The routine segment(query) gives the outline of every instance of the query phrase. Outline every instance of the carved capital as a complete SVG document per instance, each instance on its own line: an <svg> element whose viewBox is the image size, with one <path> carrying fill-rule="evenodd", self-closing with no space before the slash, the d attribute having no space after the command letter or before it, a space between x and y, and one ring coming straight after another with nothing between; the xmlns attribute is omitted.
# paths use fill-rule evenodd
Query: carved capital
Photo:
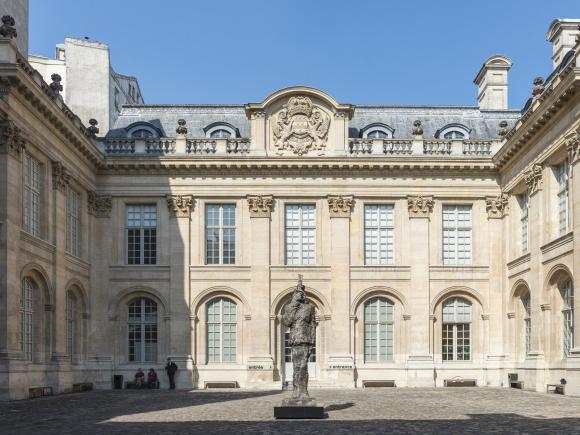
<svg viewBox="0 0 580 435"><path fill-rule="evenodd" d="M496 197L490 197L486 198L486 208L488 215L488 219L501 219L506 213L508 205L508 193L502 193Z"/></svg>
<svg viewBox="0 0 580 435"><path fill-rule="evenodd" d="M329 208L330 216L331 218L350 217L354 201L353 196L351 195L328 195L327 197Z"/></svg>
<svg viewBox="0 0 580 435"><path fill-rule="evenodd" d="M178 218L185 217L189 217L191 212L194 207L194 200L192 195L167 195L167 203L169 210L174 216Z"/></svg>
<svg viewBox="0 0 580 435"><path fill-rule="evenodd" d="M529 195L532 195L542 189L542 171L543 169L541 164L533 164L533 166L524 173L524 177L529 191Z"/></svg>
<svg viewBox="0 0 580 435"><path fill-rule="evenodd" d="M433 209L434 201L432 196L408 196L408 202L409 218L424 218L429 216Z"/></svg>
<svg viewBox="0 0 580 435"><path fill-rule="evenodd" d="M251 114L251 119L264 119L265 117L265 112L263 111L253 111Z"/></svg>
<svg viewBox="0 0 580 435"><path fill-rule="evenodd" d="M53 188L58 190L64 192L70 180L71 176L70 171L59 161L52 161L51 168L52 166L52 172Z"/></svg>
<svg viewBox="0 0 580 435"><path fill-rule="evenodd" d="M24 149L25 141L20 128L15 125L10 119L5 119L0 122L0 153L12 154L13 156L18 157L23 149Z"/></svg>
<svg viewBox="0 0 580 435"><path fill-rule="evenodd" d="M273 195L248 195L247 198L250 213L250 217L269 217L273 209Z"/></svg>
<svg viewBox="0 0 580 435"><path fill-rule="evenodd" d="M568 135L565 141L566 147L568 153L568 157L570 165L571 166L579 160L580 156L580 129Z"/></svg>
<svg viewBox="0 0 580 435"><path fill-rule="evenodd" d="M108 194L98 194L93 191L88 191L88 212L98 218L106 218L110 217L110 213L112 209L112 196Z"/></svg>

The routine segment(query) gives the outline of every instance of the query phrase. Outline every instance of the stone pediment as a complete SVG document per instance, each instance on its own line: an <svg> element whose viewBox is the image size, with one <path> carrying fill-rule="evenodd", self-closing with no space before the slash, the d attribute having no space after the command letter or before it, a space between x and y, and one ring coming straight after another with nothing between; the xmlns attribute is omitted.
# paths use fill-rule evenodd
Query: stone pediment
<svg viewBox="0 0 580 435"><path fill-rule="evenodd" d="M348 141L347 133L348 129L348 122L352 117L355 106L339 104L331 97L316 89L304 87L294 87L281 90L269 96L262 103L250 104L245 105L246 113L251 120L252 136L257 146L263 148L265 153L286 156L299 156L332 155L336 151L344 151Z"/></svg>

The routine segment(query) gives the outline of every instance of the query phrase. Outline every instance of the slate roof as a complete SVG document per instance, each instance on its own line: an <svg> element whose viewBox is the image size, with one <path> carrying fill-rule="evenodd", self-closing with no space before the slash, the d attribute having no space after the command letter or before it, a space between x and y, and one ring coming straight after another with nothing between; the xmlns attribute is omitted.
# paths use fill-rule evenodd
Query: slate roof
<svg viewBox="0 0 580 435"><path fill-rule="evenodd" d="M449 124L462 124L470 130L470 139L498 139L499 122L506 120L510 129L520 116L520 110L492 111L481 111L477 106L356 106L353 118L349 123L349 137L359 137L361 129L370 124L383 123L394 129L393 138L410 138L414 120L420 120L424 131L423 138L434 138L437 131ZM213 123L220 122L228 123L239 129L240 137L250 137L250 122L246 116L243 105L130 105L124 106L112 129L107 133L106 137L126 137L127 132L126 128L137 122L148 122L161 131L162 136L173 137L180 118L186 119L187 136L193 138L206 137L203 128Z"/></svg>

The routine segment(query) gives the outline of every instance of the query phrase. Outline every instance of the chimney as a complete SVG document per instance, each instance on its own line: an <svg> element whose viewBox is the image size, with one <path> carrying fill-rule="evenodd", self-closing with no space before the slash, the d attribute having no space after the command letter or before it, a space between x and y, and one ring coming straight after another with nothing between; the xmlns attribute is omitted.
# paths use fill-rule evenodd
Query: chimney
<svg viewBox="0 0 580 435"><path fill-rule="evenodd" d="M552 21L547 33L546 40L552 43L552 58L553 70L555 70L560 64L567 53L576 46L575 37L580 32L578 28L580 24L580 19L556 19Z"/></svg>
<svg viewBox="0 0 580 435"><path fill-rule="evenodd" d="M511 59L501 55L494 55L485 61L473 82L478 86L478 90L477 97L480 110L508 110L508 72L512 65Z"/></svg>

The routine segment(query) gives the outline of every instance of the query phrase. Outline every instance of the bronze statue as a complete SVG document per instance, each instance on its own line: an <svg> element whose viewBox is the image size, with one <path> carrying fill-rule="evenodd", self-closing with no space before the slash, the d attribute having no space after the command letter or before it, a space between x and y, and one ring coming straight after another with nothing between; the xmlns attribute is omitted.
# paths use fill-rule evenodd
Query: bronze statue
<svg viewBox="0 0 580 435"><path fill-rule="evenodd" d="M294 291L292 299L283 311L282 321L285 326L290 328L289 340L289 344L292 348L293 374L293 389L292 400L309 401L310 397L307 389L308 383L308 363L315 340L316 327L315 318L315 310L314 305L308 302L305 297L305 290L302 280L302 274L298 278L298 283Z"/></svg>

